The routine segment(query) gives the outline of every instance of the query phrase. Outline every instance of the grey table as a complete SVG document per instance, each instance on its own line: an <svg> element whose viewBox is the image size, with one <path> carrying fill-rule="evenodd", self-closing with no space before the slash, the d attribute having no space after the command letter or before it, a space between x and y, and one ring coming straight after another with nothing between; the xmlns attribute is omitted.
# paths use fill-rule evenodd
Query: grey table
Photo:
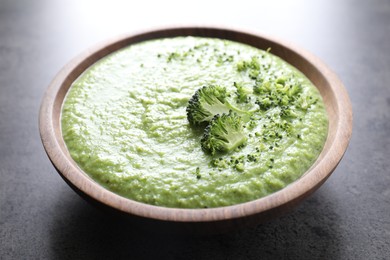
<svg viewBox="0 0 390 260"><path fill-rule="evenodd" d="M0 0L0 259L113 259L117 258L154 259L360 259L390 259L390 23L390 0L359 1L355 0L339 1L239 1L228 3L198 0L192 2L143 0L138 3L114 0L105 2L83 1L34 1ZM292 212L271 222L233 233L206 237L185 237L151 234L136 230L133 226L96 209L84 201L70 189L55 171L44 152L38 133L38 113L41 99L49 82L66 62L89 46L110 37L151 27L184 23L218 24L260 31L293 42L318 56L338 74L349 92L354 112L353 136L348 151L336 171L322 187Z"/></svg>

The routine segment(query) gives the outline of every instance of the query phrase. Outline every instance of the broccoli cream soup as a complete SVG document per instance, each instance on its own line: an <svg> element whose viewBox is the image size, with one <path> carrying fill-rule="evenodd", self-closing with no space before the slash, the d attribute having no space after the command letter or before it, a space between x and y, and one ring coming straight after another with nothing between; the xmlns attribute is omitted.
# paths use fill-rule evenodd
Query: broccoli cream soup
<svg viewBox="0 0 390 260"><path fill-rule="evenodd" d="M83 171L104 187L120 195L137 201L159 206L187 208L203 208L225 206L257 199L281 189L301 176L315 162L327 137L328 121L323 102L318 91L308 79L295 68L272 54L272 50L263 51L244 44L218 39L191 37L178 37L147 41L129 46L113 53L97 62L88 69L72 84L62 107L62 134L72 157Z"/></svg>

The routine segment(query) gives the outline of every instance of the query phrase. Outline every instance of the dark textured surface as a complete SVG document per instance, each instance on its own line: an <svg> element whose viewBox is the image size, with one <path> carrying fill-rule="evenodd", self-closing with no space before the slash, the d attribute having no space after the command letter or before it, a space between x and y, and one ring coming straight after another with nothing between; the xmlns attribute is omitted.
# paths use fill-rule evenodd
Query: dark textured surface
<svg viewBox="0 0 390 260"><path fill-rule="evenodd" d="M117 0L100 3L92 1L9 1L0 0L0 259L96 259L103 258L219 259L390 259L390 45L390 0L360 1L275 1L254 4L258 1L239 1L244 5L228 4L219 7L211 1L196 1L192 4L178 1L143 1L139 5ZM313 195L288 215L257 227L229 234L206 237L182 237L148 234L138 230L133 226L97 210L78 197L57 174L43 151L38 132L38 112L41 99L49 82L66 62L89 46L107 38L121 33L169 24L184 23L209 23L255 29L294 42L320 57L341 77L350 95L354 113L354 129L350 146L344 158L330 179Z"/></svg>

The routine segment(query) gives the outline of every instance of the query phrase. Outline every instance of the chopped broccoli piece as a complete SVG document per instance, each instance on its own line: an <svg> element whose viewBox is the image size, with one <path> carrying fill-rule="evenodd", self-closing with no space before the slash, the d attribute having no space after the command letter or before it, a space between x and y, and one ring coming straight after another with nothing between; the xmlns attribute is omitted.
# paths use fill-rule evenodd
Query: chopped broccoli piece
<svg viewBox="0 0 390 260"><path fill-rule="evenodd" d="M258 59L256 56L252 56L251 60L249 61L242 60L237 63L237 71L239 72L243 72L248 71L248 76L252 79L257 79L260 73L260 64Z"/></svg>
<svg viewBox="0 0 390 260"><path fill-rule="evenodd" d="M253 90L250 88L245 87L242 83L240 83L234 82L234 86L236 87L237 102L244 103L244 102L248 102L249 95L253 93Z"/></svg>
<svg viewBox="0 0 390 260"><path fill-rule="evenodd" d="M204 123L208 123L215 115L220 114L228 114L230 110L243 114L250 114L250 112L241 110L229 103L227 99L228 95L226 88L221 86L213 85L209 85L198 89L189 101L186 111L188 120L192 125L198 125Z"/></svg>
<svg viewBox="0 0 390 260"><path fill-rule="evenodd" d="M244 132L244 125L241 117L234 112L231 111L227 114L215 115L206 128L203 136L201 140L201 146L204 151L213 155L217 152L228 152L233 151L237 148L245 144L247 140L247 136Z"/></svg>
<svg viewBox="0 0 390 260"><path fill-rule="evenodd" d="M249 69L256 71L259 71L260 67L260 64L257 57L253 55L250 61L242 60L237 63L237 69L239 72L248 70Z"/></svg>
<svg viewBox="0 0 390 260"><path fill-rule="evenodd" d="M297 100L301 95L302 89L300 85L292 85L288 84L286 78L277 78L276 83L272 83L269 81L261 82L263 81L256 82L253 88L254 92L258 97L256 102L262 110L268 110L269 108L278 106L285 110L287 106L291 106L295 104ZM290 114L283 111L284 116L291 116L295 113Z"/></svg>

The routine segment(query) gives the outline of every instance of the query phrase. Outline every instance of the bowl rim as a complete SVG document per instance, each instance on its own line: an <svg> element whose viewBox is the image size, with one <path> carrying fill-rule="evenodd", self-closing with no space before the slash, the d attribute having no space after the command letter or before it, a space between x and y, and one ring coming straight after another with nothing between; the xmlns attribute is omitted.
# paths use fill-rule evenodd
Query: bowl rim
<svg viewBox="0 0 390 260"><path fill-rule="evenodd" d="M269 211L279 212L284 207L291 207L317 189L331 174L342 158L348 146L352 133L352 108L347 92L338 77L319 59L311 53L288 42L274 37L257 32L244 29L210 26L180 26L174 27L155 28L132 33L112 38L84 51L63 67L50 83L44 94L41 104L39 115L39 132L45 150L51 162L61 176L67 183L96 201L127 214L156 220L180 222L215 222L263 214ZM320 154L321 160L317 160L313 166L297 180L291 183L284 188L267 196L251 201L235 205L213 208L199 209L172 208L150 205L125 198L108 190L93 180L78 167L68 153L57 122L61 110L63 98L76 75L80 75L87 68L97 60L117 50L130 44L147 40L167 37L205 34L209 35L214 33L216 38L222 38L240 42L240 37L245 36L255 40L261 40L279 47L285 51L299 57L322 75L334 94L337 106L333 108L337 113L337 121L335 133L329 143L328 137L326 143L332 148Z"/></svg>

